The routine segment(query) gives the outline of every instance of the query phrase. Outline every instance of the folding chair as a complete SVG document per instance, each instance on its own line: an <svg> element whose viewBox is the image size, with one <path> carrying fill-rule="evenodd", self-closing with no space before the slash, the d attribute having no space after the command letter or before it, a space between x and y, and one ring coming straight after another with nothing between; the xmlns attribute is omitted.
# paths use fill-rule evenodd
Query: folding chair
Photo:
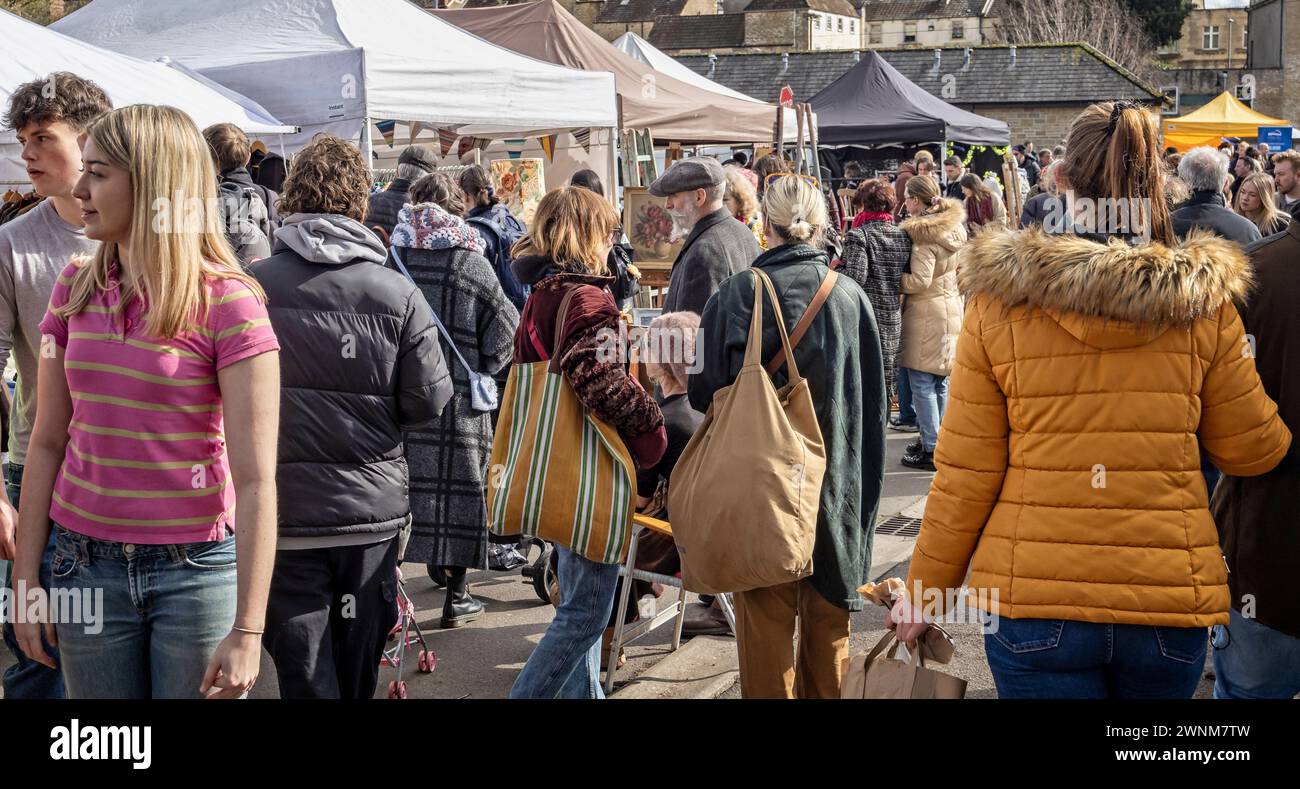
<svg viewBox="0 0 1300 789"><path fill-rule="evenodd" d="M613 637L611 641L604 685L606 695L612 694L618 657L621 648L644 636L669 620L673 621L672 651L676 651L680 646L682 628L686 607L686 592L681 578L636 569L636 554L639 534L646 529L671 537L671 527L668 522L637 513L633 518L633 526L627 556L619 571L623 581L617 603ZM625 618L631 594L632 582L638 580L647 581L678 589L677 600L650 619L625 626ZM721 594L718 598L728 625L734 634L736 628L734 614L729 595Z"/></svg>

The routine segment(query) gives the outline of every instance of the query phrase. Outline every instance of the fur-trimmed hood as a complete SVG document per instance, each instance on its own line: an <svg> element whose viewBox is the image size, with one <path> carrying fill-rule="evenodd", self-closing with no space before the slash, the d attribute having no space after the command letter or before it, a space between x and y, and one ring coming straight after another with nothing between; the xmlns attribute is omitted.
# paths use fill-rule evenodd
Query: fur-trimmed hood
<svg viewBox="0 0 1300 789"><path fill-rule="evenodd" d="M936 244L953 253L963 246L967 239L964 208L961 202L950 198L943 198L934 211L906 219L900 226L908 235L914 244Z"/></svg>
<svg viewBox="0 0 1300 789"><path fill-rule="evenodd" d="M1249 262L1238 245L1216 236L1199 233L1171 246L1154 242L1132 247L1117 239L1104 243L1075 235L1026 231L994 230L980 234L964 249L962 266L958 273L960 290L969 297L988 293L1009 307L1028 306L1041 308L1076 337L1096 347L1120 347L1145 343L1170 327L1187 327L1199 318L1213 317L1226 302L1243 300L1253 283Z"/></svg>

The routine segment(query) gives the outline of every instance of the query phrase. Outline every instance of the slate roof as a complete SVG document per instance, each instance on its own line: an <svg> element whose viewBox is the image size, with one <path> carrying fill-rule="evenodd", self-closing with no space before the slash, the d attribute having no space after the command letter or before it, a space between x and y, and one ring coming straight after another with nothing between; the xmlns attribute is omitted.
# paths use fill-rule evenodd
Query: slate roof
<svg viewBox="0 0 1300 789"><path fill-rule="evenodd" d="M849 0L753 0L744 11L808 10L813 10L825 13L853 17L858 16L858 12Z"/></svg>
<svg viewBox="0 0 1300 789"><path fill-rule="evenodd" d="M704 49L738 47L744 46L745 36L744 13L731 14L682 16L664 16L656 20L648 39L651 44L661 49Z"/></svg>
<svg viewBox="0 0 1300 789"><path fill-rule="evenodd" d="M973 17L980 16L986 4L992 5L987 16L996 17L1000 10L1001 0L972 0L855 0L853 5L860 10L865 6L865 20L872 21L916 20Z"/></svg>
<svg viewBox="0 0 1300 789"><path fill-rule="evenodd" d="M1082 103L1119 99L1154 101L1163 95L1155 88L1145 84L1087 44L1018 45L1016 65L1012 69L1008 46L971 46L971 63L963 69L963 48L942 48L939 69L935 70L934 48L875 49L896 69L920 87L956 105L1047 103ZM782 72L782 54L719 54L712 74L708 56L683 56L676 59L696 72L737 91L770 101L783 85L790 85L797 101L808 100L856 64L855 51L843 51L796 52L788 54L788 70ZM944 85L951 84L956 94L945 96ZM949 84L941 80L950 73L954 78Z"/></svg>
<svg viewBox="0 0 1300 789"><path fill-rule="evenodd" d="M607 0L602 7L596 19L597 22L615 23L649 21L653 21L660 16L679 16L685 5L687 0Z"/></svg>

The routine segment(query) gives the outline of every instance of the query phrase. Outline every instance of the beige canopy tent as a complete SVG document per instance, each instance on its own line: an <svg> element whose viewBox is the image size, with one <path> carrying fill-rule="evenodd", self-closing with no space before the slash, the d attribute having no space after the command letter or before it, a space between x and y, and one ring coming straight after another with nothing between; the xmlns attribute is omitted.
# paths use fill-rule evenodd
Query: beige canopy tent
<svg viewBox="0 0 1300 789"><path fill-rule="evenodd" d="M486 8L429 11L437 16L492 43L540 60L582 70L613 72L622 110L621 124L624 129L650 129L657 143L679 142L685 145L772 142L777 115L775 105L727 96L677 80L630 57L578 21L554 0L544 0L534 3Z"/></svg>

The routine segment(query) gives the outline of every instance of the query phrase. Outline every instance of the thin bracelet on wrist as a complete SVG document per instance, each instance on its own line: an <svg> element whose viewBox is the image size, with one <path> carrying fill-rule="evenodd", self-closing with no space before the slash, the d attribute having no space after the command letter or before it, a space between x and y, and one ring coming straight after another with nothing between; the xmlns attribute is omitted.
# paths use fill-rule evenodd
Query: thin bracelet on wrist
<svg viewBox="0 0 1300 789"><path fill-rule="evenodd" d="M264 630L256 630L240 627L236 625L232 625L232 630L249 634L258 635L264 635Z"/></svg>

